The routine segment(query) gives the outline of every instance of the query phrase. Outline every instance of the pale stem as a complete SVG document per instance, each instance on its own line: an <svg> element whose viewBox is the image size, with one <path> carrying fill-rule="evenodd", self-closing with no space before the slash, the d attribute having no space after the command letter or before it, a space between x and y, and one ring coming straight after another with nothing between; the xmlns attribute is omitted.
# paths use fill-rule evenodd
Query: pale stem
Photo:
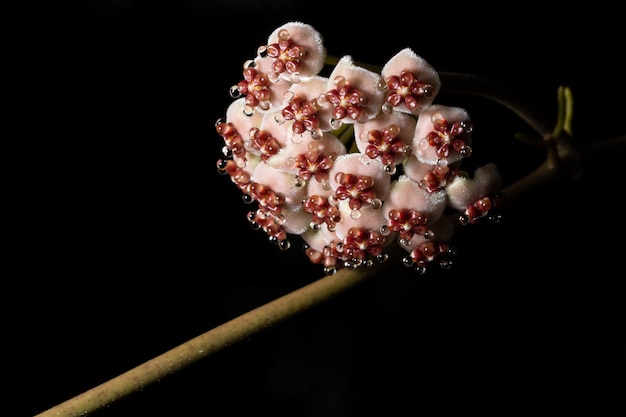
<svg viewBox="0 0 626 417"><path fill-rule="evenodd" d="M89 414L178 371L202 359L283 321L344 292L382 271L401 256L399 245L393 245L389 260L371 267L355 269L345 268L339 270L333 275L327 275L299 289L235 318L89 390L38 414L34 417L77 417ZM499 85L484 79L463 74L445 74L447 91L477 95L489 98L507 107L524 120L540 135L549 141L546 161L527 175L504 189L505 201L509 206L541 186L548 185L557 180L570 179L578 175L584 158L596 160L623 152L626 142L626 136L621 136L575 148L564 134L557 138L552 137L553 128L549 126L541 114L537 114L529 104L515 99ZM560 123L556 130L562 130L569 134L569 126L566 121L564 128Z"/></svg>

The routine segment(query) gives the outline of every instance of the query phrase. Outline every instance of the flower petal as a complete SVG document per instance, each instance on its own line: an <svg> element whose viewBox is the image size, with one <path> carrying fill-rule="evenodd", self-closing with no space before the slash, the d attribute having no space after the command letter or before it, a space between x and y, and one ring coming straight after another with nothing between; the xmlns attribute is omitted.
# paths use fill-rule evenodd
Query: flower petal
<svg viewBox="0 0 626 417"><path fill-rule="evenodd" d="M274 30L268 38L268 45L277 43L287 35L292 42L297 45L300 50L299 66L298 71L301 76L306 77L312 76L318 74L322 69L325 63L327 52L321 34L312 26L303 22L294 21L283 25Z"/></svg>
<svg viewBox="0 0 626 417"><path fill-rule="evenodd" d="M489 163L476 169L473 178L458 176L446 187L449 199L449 205L456 209L463 210L476 201L483 197L493 195L501 191L501 176L496 165L492 163Z"/></svg>
<svg viewBox="0 0 626 417"><path fill-rule="evenodd" d="M471 143L471 120L467 111L462 108L435 104L424 110L419 116L413 141L413 152L420 161L430 164L451 164L459 161L468 155L461 153L459 148L464 145L468 151ZM462 129L459 133L459 126L461 125L468 125L468 129Z"/></svg>
<svg viewBox="0 0 626 417"><path fill-rule="evenodd" d="M357 90L364 94L366 100L365 104L360 106L363 110L363 115L357 119L348 115L340 121L344 123L351 123L360 122L377 116L381 111L385 96L385 90L381 87L383 82L381 75L355 64L351 56L347 55L341 58L333 70L329 77L327 88L329 92L336 90L347 81L350 91Z"/></svg>
<svg viewBox="0 0 626 417"><path fill-rule="evenodd" d="M304 187L298 187L294 179L293 175L278 170L263 162L258 164L253 173L252 180L269 188L275 192L283 195L285 199L285 208L289 210L297 210L301 208L302 200L305 196L305 191Z"/></svg>
<svg viewBox="0 0 626 417"><path fill-rule="evenodd" d="M387 142L374 142L373 137L371 142L368 140L370 131L388 132L392 126L399 129L394 138L394 142L400 141L400 145L394 145L394 148L399 147L404 148L411 145L414 136L416 125L416 119L408 114L397 112L393 112L389 114L382 113L376 117L363 123L358 123L354 125L354 135L357 147L361 153L367 154L368 148L371 147L378 148L374 151L380 155L376 158L381 159L384 153L388 153L393 156L394 164L400 163L407 157L407 153L401 151L395 152L390 148L391 143Z"/></svg>
<svg viewBox="0 0 626 417"><path fill-rule="evenodd" d="M417 211L427 216L429 223L434 223L443 213L447 203L445 191L429 193L419 187L419 184L402 174L397 180L392 183L389 195L383 205L383 211L385 214L394 209L409 209Z"/></svg>
<svg viewBox="0 0 626 417"><path fill-rule="evenodd" d="M441 87L441 82L438 72L424 59L409 48L405 48L392 57L383 67L381 74L388 86L390 77L396 77L395 81L403 81L397 86L401 89L395 91L391 88L389 92L391 94L398 93L398 99L404 98L394 106L394 110L413 114L417 114L423 109L431 104L439 92ZM407 102L411 104L410 109L407 105ZM411 80L410 86L407 80ZM407 77L405 73L411 75Z"/></svg>

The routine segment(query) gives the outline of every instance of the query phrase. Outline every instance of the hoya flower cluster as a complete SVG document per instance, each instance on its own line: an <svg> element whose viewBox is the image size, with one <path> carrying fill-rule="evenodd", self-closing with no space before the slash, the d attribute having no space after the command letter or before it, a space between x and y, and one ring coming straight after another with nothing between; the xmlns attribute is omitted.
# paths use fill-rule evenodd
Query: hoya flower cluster
<svg viewBox="0 0 626 417"><path fill-rule="evenodd" d="M475 223L484 218L496 221L501 185L500 173L492 162L480 167L470 176L460 168L462 160L472 155L472 122L466 109L433 103L441 88L440 76L424 59L408 48L401 50L376 71L355 63L350 55L341 57L329 68L322 35L310 25L300 22L289 22L275 29L253 59L244 62L242 79L229 90L234 100L214 126L224 142L224 158L217 162L218 171L228 176L243 193L244 201L254 205L247 218L254 228L261 229L282 249L290 248L289 235L299 235L304 242L304 249L311 262L322 265L327 275L343 267L365 267L387 259L387 247L396 241L405 251L404 264L423 274L431 263L449 268L455 252L450 244L456 219L463 224ZM321 75L325 67L329 75Z"/></svg>

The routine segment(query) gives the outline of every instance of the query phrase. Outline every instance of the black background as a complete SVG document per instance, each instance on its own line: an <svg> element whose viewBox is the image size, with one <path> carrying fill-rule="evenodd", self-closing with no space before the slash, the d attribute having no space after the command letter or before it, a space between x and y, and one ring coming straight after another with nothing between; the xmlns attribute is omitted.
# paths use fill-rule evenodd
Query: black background
<svg viewBox="0 0 626 417"><path fill-rule="evenodd" d="M227 90L241 79L242 66L276 27L293 20L310 23L320 31L330 54L380 64L408 45L440 71L467 72L501 81L531 99L548 118L555 118L557 86L571 86L575 97L574 139L584 143L624 134L624 90L620 60L623 38L619 13L596 1L592 10L558 5L546 11L541 4L489 2L386 4L321 2L91 1L75 5L33 5L12 15L19 26L8 38L9 49L18 53L4 65L18 70L11 82L18 92L11 109L17 129L4 137L11 147L5 202L8 206L4 329L6 417L32 416L140 364L232 318L322 277L322 270L308 262L298 245L282 252L249 226L239 190L215 170L223 145L213 126L231 101ZM178 415L368 416L391 415L464 416L551 414L624 415L625 370L622 169L623 142L620 149L588 164L583 178L534 193L506 211L500 225L484 225L458 236L458 261L450 272L434 270L422 278L400 265L341 296L195 364L97 412L97 416ZM508 185L542 162L544 152L513 140L514 132L531 130L505 109L480 98L441 96L441 102L467 107L475 123L474 162L496 161Z"/></svg>

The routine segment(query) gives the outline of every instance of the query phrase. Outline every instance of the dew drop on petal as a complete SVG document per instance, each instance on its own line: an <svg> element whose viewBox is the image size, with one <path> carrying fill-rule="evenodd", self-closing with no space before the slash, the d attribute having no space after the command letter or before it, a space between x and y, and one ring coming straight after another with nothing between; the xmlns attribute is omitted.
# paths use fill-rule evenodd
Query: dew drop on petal
<svg viewBox="0 0 626 417"><path fill-rule="evenodd" d="M420 150L424 150L428 149L430 145L428 139L426 138L421 138L418 142L418 147Z"/></svg>
<svg viewBox="0 0 626 417"><path fill-rule="evenodd" d="M360 154L359 159L360 163L364 165L369 165L371 161L371 158L365 154Z"/></svg>
<svg viewBox="0 0 626 417"><path fill-rule="evenodd" d="M340 129L343 124L343 122L342 121L338 119L332 118L329 123L334 130Z"/></svg>
<svg viewBox="0 0 626 417"><path fill-rule="evenodd" d="M274 120L276 121L278 125L283 125L286 121L286 120L282 114L281 112L276 112L274 116Z"/></svg>
<svg viewBox="0 0 626 417"><path fill-rule="evenodd" d="M423 87L423 96L427 98L429 98L433 97L434 91L434 87L431 85L428 84Z"/></svg>
<svg viewBox="0 0 626 417"><path fill-rule="evenodd" d="M288 30L286 29L281 29L278 33L277 35L279 40L290 40L290 34Z"/></svg>
<svg viewBox="0 0 626 417"><path fill-rule="evenodd" d="M465 146L461 148L460 153L463 158L466 158L471 156L472 154L472 150L470 146Z"/></svg>
<svg viewBox="0 0 626 417"><path fill-rule="evenodd" d="M316 152L320 150L320 144L317 142L312 142L312 141L308 143L307 147L309 151Z"/></svg>
<svg viewBox="0 0 626 417"><path fill-rule="evenodd" d="M272 71L267 74L268 78L271 83L277 83L279 80L280 82L280 74L274 71Z"/></svg>
<svg viewBox="0 0 626 417"><path fill-rule="evenodd" d="M361 212L359 209L353 209L350 214L350 218L351 218L354 220L358 220L361 216L362 213Z"/></svg>
<svg viewBox="0 0 626 417"><path fill-rule="evenodd" d="M294 182L294 186L297 188L303 188L305 185L306 187L306 181L299 176L296 176Z"/></svg>
<svg viewBox="0 0 626 417"><path fill-rule="evenodd" d="M393 111L393 106L391 103L387 102L382 105L381 109L384 114L391 114Z"/></svg>
<svg viewBox="0 0 626 417"><path fill-rule="evenodd" d="M440 120L444 120L444 118L442 114L440 113L433 113L431 117L431 121L434 125L435 124Z"/></svg>
<svg viewBox="0 0 626 417"><path fill-rule="evenodd" d="M338 75L333 80L333 85L335 85L335 87L339 89L340 88L344 86L347 82L347 81L344 76Z"/></svg>
<svg viewBox="0 0 626 417"><path fill-rule="evenodd" d="M380 209L382 206L382 201L379 199L373 199L371 203L371 207L374 209Z"/></svg>
<svg viewBox="0 0 626 417"><path fill-rule="evenodd" d="M330 104L325 94L321 94L315 101L316 106L322 107L326 107Z"/></svg>
<svg viewBox="0 0 626 417"><path fill-rule="evenodd" d="M380 229L380 234L384 236L389 236L389 235L391 232L390 228L386 225L382 225Z"/></svg>
<svg viewBox="0 0 626 417"><path fill-rule="evenodd" d="M285 165L287 169L291 169L295 168L295 158L291 157L289 158L287 158L286 162L285 160Z"/></svg>
<svg viewBox="0 0 626 417"><path fill-rule="evenodd" d="M317 140L321 139L323 137L323 133L322 129L318 128L319 129L313 129L315 130L311 131L311 135L312 139Z"/></svg>
<svg viewBox="0 0 626 417"><path fill-rule="evenodd" d="M388 126L388 131L391 136L394 137L398 135L400 131L400 127L396 124L392 124Z"/></svg>
<svg viewBox="0 0 626 417"><path fill-rule="evenodd" d="M287 90L283 95L282 102L285 106L286 105L295 98L295 93L292 91Z"/></svg>
<svg viewBox="0 0 626 417"><path fill-rule="evenodd" d="M302 79L300 73L296 72L297 73L292 73L289 78L290 78L290 80L293 84L297 84L301 82Z"/></svg>

